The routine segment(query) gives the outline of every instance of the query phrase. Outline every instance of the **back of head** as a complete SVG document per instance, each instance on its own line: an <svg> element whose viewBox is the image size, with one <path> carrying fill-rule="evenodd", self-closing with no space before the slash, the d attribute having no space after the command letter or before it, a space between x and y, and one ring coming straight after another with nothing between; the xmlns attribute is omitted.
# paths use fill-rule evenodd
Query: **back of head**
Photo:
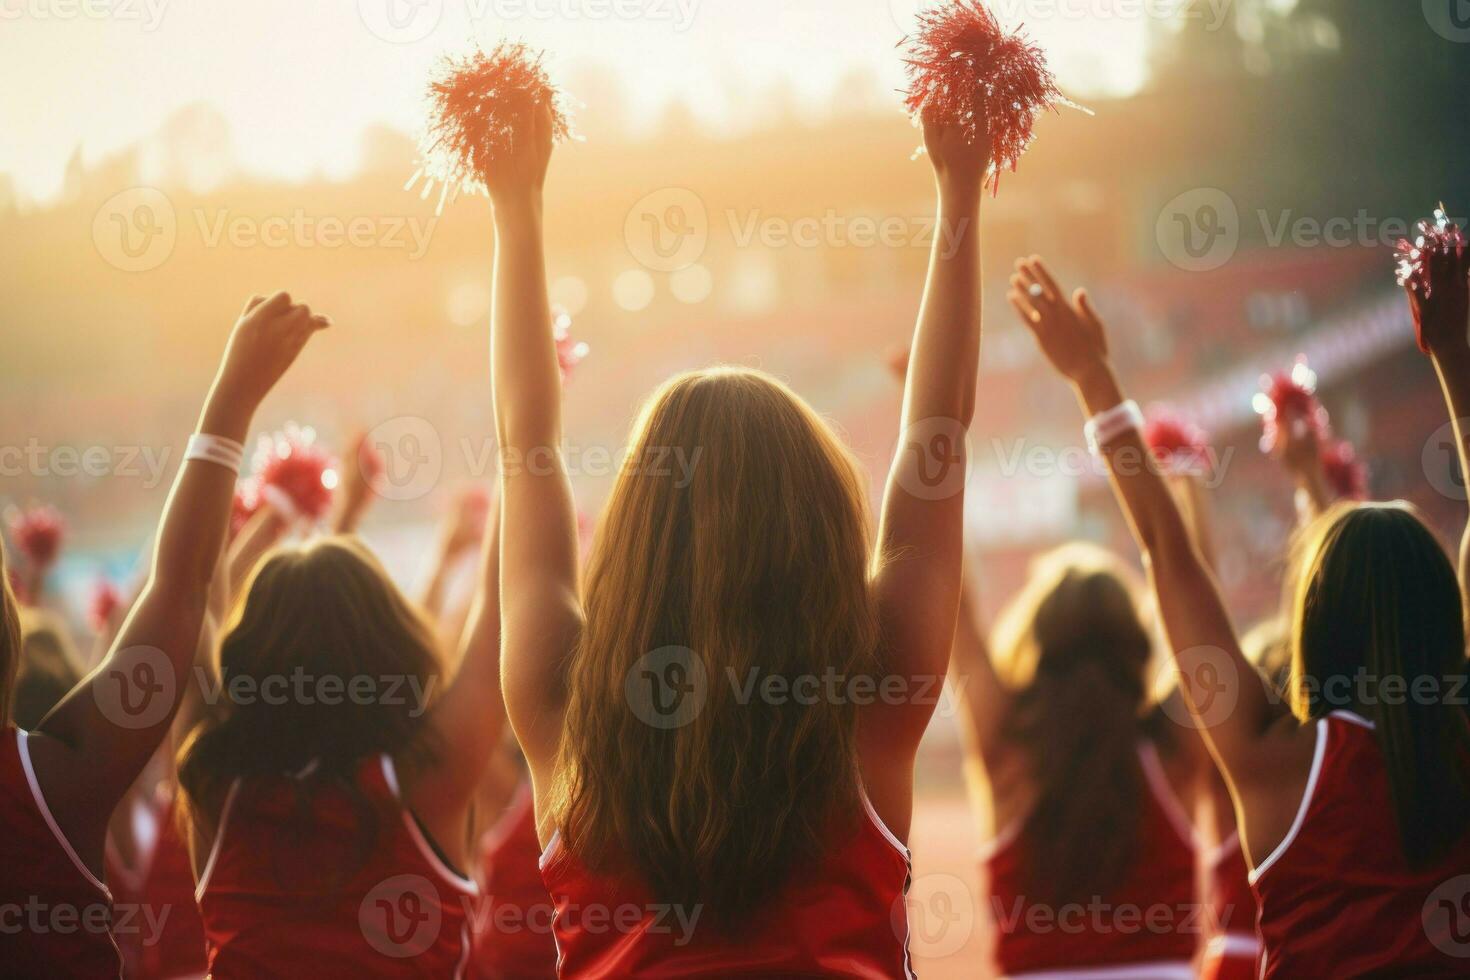
<svg viewBox="0 0 1470 980"><path fill-rule="evenodd" d="M34 730L51 710L81 679L82 671L64 623L55 614L39 610L21 610L20 621L22 652L14 684L13 707L15 724L22 729Z"/></svg>
<svg viewBox="0 0 1470 980"><path fill-rule="evenodd" d="M1056 902L1082 901L1116 887L1136 852L1142 783L1137 754L1148 697L1147 670L1152 646L1125 569L1114 556L1090 545L1072 544L1045 555L1034 566L1030 580L998 619L993 643L998 671L1016 690L1004 728L1005 736L1025 752L1036 798L1025 825L1027 835L1042 844L1027 850L1031 894Z"/></svg>
<svg viewBox="0 0 1470 980"><path fill-rule="evenodd" d="M11 587L4 545L0 542L0 725L10 723L13 688L22 653L19 607Z"/></svg>
<svg viewBox="0 0 1470 980"><path fill-rule="evenodd" d="M572 660L556 819L570 848L593 870L637 874L664 901L701 905L709 922L735 923L778 887L795 860L819 853L834 816L858 813L855 700L825 685L875 673L879 629L867 584L868 536L863 484L855 465L824 422L785 386L758 371L718 369L676 376L651 397L636 426L628 456L603 514L585 576L585 630Z"/></svg>
<svg viewBox="0 0 1470 980"><path fill-rule="evenodd" d="M441 665L432 629L420 612L401 594L373 555L354 538L334 537L277 552L260 563L237 604L219 647L221 697L181 751L180 780L193 811L214 812L234 778L297 772L310 765L326 777L350 778L361 759L381 753L402 754L428 750L422 720Z"/></svg>
<svg viewBox="0 0 1470 980"><path fill-rule="evenodd" d="M1304 722L1344 708L1370 715L1387 764L1404 852L1414 865L1423 865L1445 852L1463 834L1470 795L1465 762L1470 758L1470 726L1462 698L1467 671L1461 595L1455 571L1441 544L1408 504L1340 504L1322 515L1302 535L1293 620L1291 697L1293 710Z"/></svg>

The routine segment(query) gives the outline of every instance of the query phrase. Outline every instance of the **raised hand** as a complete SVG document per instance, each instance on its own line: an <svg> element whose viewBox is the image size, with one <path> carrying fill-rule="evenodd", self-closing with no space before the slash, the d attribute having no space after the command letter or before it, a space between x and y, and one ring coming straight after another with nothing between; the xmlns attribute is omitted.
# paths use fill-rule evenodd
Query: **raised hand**
<svg viewBox="0 0 1470 980"><path fill-rule="evenodd" d="M233 329L222 362L217 388L220 393L245 400L252 408L258 404L280 379L295 360L312 334L331 325L330 317L313 313L306 304L293 303L289 294L283 291L266 298L258 295L248 301Z"/></svg>
<svg viewBox="0 0 1470 980"><path fill-rule="evenodd" d="M1413 281L1404 285L1421 342L1436 357L1463 356L1470 353L1470 248L1460 247L1436 251L1428 257L1430 284L1428 291L1421 291Z"/></svg>
<svg viewBox="0 0 1470 980"><path fill-rule="evenodd" d="M1070 299L1065 296L1048 269L1038 256L1016 261L1015 273L1011 277L1007 298L1037 339L1043 353L1057 371L1076 385L1107 368L1108 346L1104 327L1085 289L1076 289Z"/></svg>
<svg viewBox="0 0 1470 980"><path fill-rule="evenodd" d="M553 145L553 123L551 106L543 104L532 110L526 124L517 128L518 140L509 152L500 157L489 167L484 179L489 194L497 209L514 202L537 198L543 189Z"/></svg>
<svg viewBox="0 0 1470 980"><path fill-rule="evenodd" d="M983 120L978 121L974 143L966 138L964 127L957 124L940 122L927 115L923 119L923 132L925 149L933 167L941 190L962 190L978 194L991 164L988 130Z"/></svg>

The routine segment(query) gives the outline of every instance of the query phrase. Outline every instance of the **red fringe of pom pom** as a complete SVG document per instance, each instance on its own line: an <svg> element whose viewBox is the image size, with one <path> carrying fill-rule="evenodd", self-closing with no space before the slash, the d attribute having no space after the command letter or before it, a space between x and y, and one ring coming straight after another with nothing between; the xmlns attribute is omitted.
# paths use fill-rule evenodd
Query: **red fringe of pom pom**
<svg viewBox="0 0 1470 980"><path fill-rule="evenodd" d="M261 436L254 459L254 476L258 482L260 496L273 506L288 511L283 515L289 519L299 516L317 520L324 516L330 506L338 480L334 459L317 444L314 430L292 424L273 436Z"/></svg>
<svg viewBox="0 0 1470 980"><path fill-rule="evenodd" d="M441 185L438 213L461 193L486 194L485 176L515 145L532 111L546 105L551 109L553 142L572 139L565 97L551 83L542 63L542 53L532 51L523 42L502 43L488 53L478 49L466 55L444 57L436 68L429 85L428 119L421 145L422 162L405 187L410 190L423 177L422 198L428 198L436 181Z"/></svg>
<svg viewBox="0 0 1470 980"><path fill-rule="evenodd" d="M58 556L65 533L65 520L57 509L48 505L39 505L23 509L15 509L10 515L10 530L17 548L33 565L43 567L51 565Z"/></svg>
<svg viewBox="0 0 1470 980"><path fill-rule="evenodd" d="M1281 427L1300 422L1312 427L1319 439L1327 435L1328 415L1315 396L1316 376L1309 368L1304 358L1299 358L1290 370L1262 377L1263 391L1256 396L1253 405L1262 419L1263 429L1261 450L1269 453L1275 449L1281 437Z"/></svg>
<svg viewBox="0 0 1470 980"><path fill-rule="evenodd" d="M905 105L915 121L926 112L945 122L961 124L970 143L988 137L991 147L991 163L987 178L993 194L998 190L999 174L1004 168L1013 171L1032 140L1037 115L1064 105L1085 110L1063 96L1040 48L1019 31L1006 32L991 11L978 0L953 0L941 8L919 12L917 33L905 39L909 82ZM987 122L988 134L980 132L981 119Z"/></svg>
<svg viewBox="0 0 1470 980"><path fill-rule="evenodd" d="M1400 286L1407 286L1426 300L1433 295L1433 275L1432 262L1436 256L1462 255L1467 246L1466 239L1459 226L1449 219L1444 204L1435 209L1433 218L1420 221L1417 226L1417 234L1414 240L1401 239L1397 244L1397 281ZM1422 332L1422 325L1415 319L1416 336L1421 352L1429 354Z"/></svg>
<svg viewBox="0 0 1470 980"><path fill-rule="evenodd" d="M1200 427L1163 407L1152 407L1144 431L1144 438L1163 470L1168 473L1197 475L1208 470L1210 460L1207 434Z"/></svg>

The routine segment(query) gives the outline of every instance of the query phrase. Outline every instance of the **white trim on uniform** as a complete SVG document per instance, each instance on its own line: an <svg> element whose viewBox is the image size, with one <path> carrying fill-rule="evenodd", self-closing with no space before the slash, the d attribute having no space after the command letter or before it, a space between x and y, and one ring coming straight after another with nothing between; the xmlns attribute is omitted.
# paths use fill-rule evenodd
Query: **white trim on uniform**
<svg viewBox="0 0 1470 980"><path fill-rule="evenodd" d="M1170 822L1183 843L1194 849L1202 849L1202 841L1187 812L1172 789L1155 745L1147 740L1138 745L1138 756L1147 781L1154 796L1164 810Z"/></svg>
<svg viewBox="0 0 1470 980"><path fill-rule="evenodd" d="M1263 943L1258 935L1239 932L1227 932L1211 938L1206 947L1206 956L1214 959L1235 958L1257 958L1263 950Z"/></svg>
<svg viewBox="0 0 1470 980"><path fill-rule="evenodd" d="M1369 730L1375 730L1376 727L1374 722L1362 716L1347 710L1336 710L1330 713L1329 717L1336 717L1358 725Z"/></svg>
<svg viewBox="0 0 1470 980"><path fill-rule="evenodd" d="M208 857L195 889L196 904L202 900L211 877L221 850L229 818L242 782L238 777L231 785L225 798Z"/></svg>
<svg viewBox="0 0 1470 980"><path fill-rule="evenodd" d="M862 800L866 814L875 827L887 841L905 860L911 862L912 858L909 850L888 827L877 812L865 790L861 788Z"/></svg>
<svg viewBox="0 0 1470 980"><path fill-rule="evenodd" d="M45 799L34 770L28 745L29 733L17 728L16 733L18 755L35 805L54 837L77 870L111 902L113 896L108 888L80 858L55 819Z"/></svg>
<svg viewBox="0 0 1470 980"><path fill-rule="evenodd" d="M538 859L538 868L543 871L554 857L561 839L560 831L558 827L553 832L552 836Z"/></svg>
<svg viewBox="0 0 1470 980"><path fill-rule="evenodd" d="M1008 975L1002 980L1195 980L1197 975L1189 961L1160 961L1149 963L1141 963L1104 967L1069 970L1030 972Z"/></svg>
<svg viewBox="0 0 1470 980"><path fill-rule="evenodd" d="M473 895L479 895L478 885L472 880L460 874L443 860L425 835L417 820L401 796L395 763L390 755L385 753L380 757L383 775L393 797L399 802L403 823L420 854L436 872L450 884Z"/></svg>
<svg viewBox="0 0 1470 980"><path fill-rule="evenodd" d="M990 861L1007 848L1019 838L1025 823L1023 819L1012 823L978 847L976 853L976 859L982 863Z"/></svg>
<svg viewBox="0 0 1470 980"><path fill-rule="evenodd" d="M1248 877L1249 882L1253 885L1278 861L1297 837L1305 820L1316 791L1326 751L1329 731L1327 718L1322 718L1317 721L1317 735L1312 764L1300 804L1293 822L1286 836L1267 858L1251 871Z"/></svg>

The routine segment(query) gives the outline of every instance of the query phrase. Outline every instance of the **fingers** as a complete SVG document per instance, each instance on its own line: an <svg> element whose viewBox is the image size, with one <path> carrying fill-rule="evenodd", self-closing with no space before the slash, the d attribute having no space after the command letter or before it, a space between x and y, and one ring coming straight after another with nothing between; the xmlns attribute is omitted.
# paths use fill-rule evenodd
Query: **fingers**
<svg viewBox="0 0 1470 980"><path fill-rule="evenodd" d="M1043 289L1048 298L1055 303L1063 300L1064 294L1039 256L1034 254L1026 264L1026 268Z"/></svg>
<svg viewBox="0 0 1470 980"><path fill-rule="evenodd" d="M266 297L260 294L253 294L247 301L240 315L241 318L251 313L257 307L265 301Z"/></svg>
<svg viewBox="0 0 1470 980"><path fill-rule="evenodd" d="M1028 327L1035 327L1040 321L1041 317L1031 304L1028 297L1024 293L1013 286L1006 294L1007 299Z"/></svg>
<svg viewBox="0 0 1470 980"><path fill-rule="evenodd" d="M277 315L289 310L292 306L291 296L286 291L278 291L258 305L253 311L266 316Z"/></svg>
<svg viewBox="0 0 1470 980"><path fill-rule="evenodd" d="M1096 329L1102 331L1102 322L1093 305L1090 296L1084 288L1079 288L1074 291L1073 304L1081 315Z"/></svg>

